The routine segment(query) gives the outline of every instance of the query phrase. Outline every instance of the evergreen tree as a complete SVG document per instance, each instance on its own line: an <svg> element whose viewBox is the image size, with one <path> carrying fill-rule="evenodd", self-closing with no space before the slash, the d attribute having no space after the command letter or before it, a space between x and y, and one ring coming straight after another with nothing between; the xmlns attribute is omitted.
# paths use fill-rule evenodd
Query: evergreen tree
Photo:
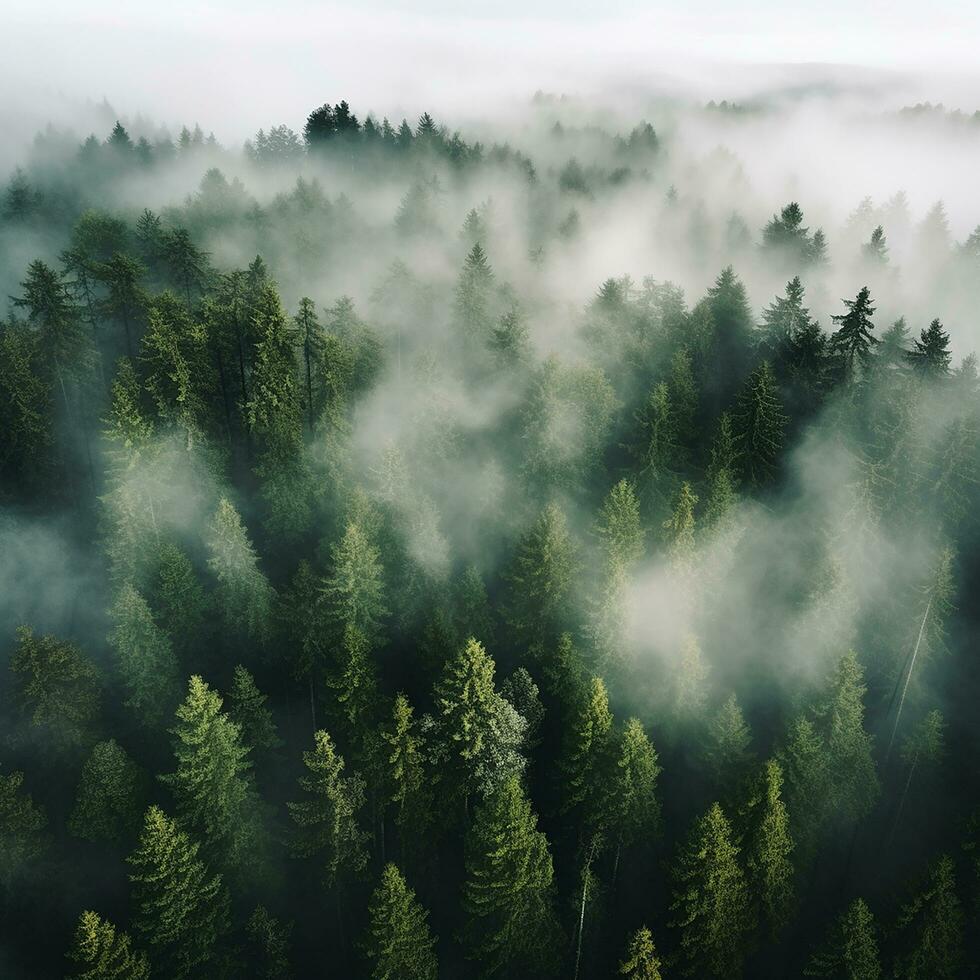
<svg viewBox="0 0 980 980"><path fill-rule="evenodd" d="M661 806L656 794L658 778L661 772L658 755L637 718L630 718L619 738L609 795L610 831L615 836L617 844L617 860L621 848L649 843L658 837L661 831Z"/></svg>
<svg viewBox="0 0 980 980"><path fill-rule="evenodd" d="M703 750L704 764L714 785L728 794L733 792L744 778L752 761L751 744L751 733L745 721L737 698L733 692L726 700L709 724Z"/></svg>
<svg viewBox="0 0 980 980"><path fill-rule="evenodd" d="M635 416L638 432L638 437L632 448L641 473L656 485L661 482L673 472L678 462L678 438L677 421L671 402L669 389L666 383L661 382L654 387L642 408Z"/></svg>
<svg viewBox="0 0 980 980"><path fill-rule="evenodd" d="M741 452L742 472L746 479L754 485L764 485L772 479L783 444L785 426L787 421L773 374L768 362L764 361L750 376L738 395L734 420Z"/></svg>
<svg viewBox="0 0 980 980"><path fill-rule="evenodd" d="M160 548L152 597L156 618L175 651L185 656L198 647L199 638L207 632L206 618L209 607L208 598L193 566L186 554L173 543L166 543Z"/></svg>
<svg viewBox="0 0 980 980"><path fill-rule="evenodd" d="M409 848L417 850L431 821L431 796L426 781L423 760L423 746L413 718L413 709L404 694L397 694L394 704L391 724L381 735L388 747L388 782L390 789L390 800L397 808L395 819L398 826L403 855Z"/></svg>
<svg viewBox="0 0 980 980"><path fill-rule="evenodd" d="M609 562L620 562L629 567L642 558L645 532L640 519L640 509L634 486L627 479L622 479L611 489L600 510L596 529L603 542Z"/></svg>
<svg viewBox="0 0 980 980"><path fill-rule="evenodd" d="M829 347L831 356L838 361L846 378L853 378L855 361L864 369L869 367L872 349L879 341L871 334L874 327L871 319L875 312L875 307L871 305L870 290L864 285L854 300L843 300L847 313L830 317L839 329L831 336Z"/></svg>
<svg viewBox="0 0 980 980"><path fill-rule="evenodd" d="M177 665L169 639L156 624L145 599L128 583L120 589L110 612L115 626L108 640L115 651L124 685L128 696L125 703L137 716L142 723L151 728L160 724L173 707L179 694Z"/></svg>
<svg viewBox="0 0 980 980"><path fill-rule="evenodd" d="M379 552L359 523L353 522L348 524L340 542L331 548L332 568L323 585L322 594L327 618L337 640L341 639L348 628L355 630L373 649L381 643L383 635L382 621L387 614L384 599L383 568Z"/></svg>
<svg viewBox="0 0 980 980"><path fill-rule="evenodd" d="M630 980L662 980L661 968L662 964L655 947L651 932L646 926L642 926L631 935L626 950L626 958L620 963L618 974Z"/></svg>
<svg viewBox="0 0 980 980"><path fill-rule="evenodd" d="M239 867L253 854L257 829L254 811L256 800L251 781L251 764L248 758L249 748L242 744L240 728L222 712L223 701L198 675L189 679L187 696L177 710L177 724L172 730L177 767L174 772L160 777L172 790L181 822L201 839L209 857L226 869Z"/></svg>
<svg viewBox="0 0 980 980"><path fill-rule="evenodd" d="M552 905L553 867L547 839L537 828L537 819L515 775L505 780L477 811L466 839L466 878L463 894L464 907L469 917L464 933L467 956L478 963L482 975L524 975L546 969L555 956L557 925Z"/></svg>
<svg viewBox="0 0 980 980"><path fill-rule="evenodd" d="M813 955L804 971L804 976L827 977L842 977L848 980L879 980L882 974L874 917L863 899L857 898L836 921L824 946Z"/></svg>
<svg viewBox="0 0 980 980"><path fill-rule="evenodd" d="M913 368L923 377L930 380L935 380L949 377L951 354L949 350L949 335L945 332L939 319L934 319L929 327L920 332L920 337L913 342L913 348L906 355Z"/></svg>
<svg viewBox="0 0 980 980"><path fill-rule="evenodd" d="M463 338L489 340L494 316L493 305L494 275L482 245L478 242L473 245L467 256L456 287L455 313Z"/></svg>
<svg viewBox="0 0 980 980"><path fill-rule="evenodd" d="M680 848L673 872L674 896L671 909L676 915L670 925L680 930L679 958L682 975L702 977L736 977L741 975L747 936L753 925L747 885L738 861L739 848L734 843L731 827L719 804L715 802L704 816L697 821L685 844Z"/></svg>
<svg viewBox="0 0 980 980"><path fill-rule="evenodd" d="M562 811L575 814L580 837L590 837L606 828L608 811L613 745L613 719L609 707L607 690L601 677L593 677L585 698L566 728L565 744L560 765L563 792Z"/></svg>
<svg viewBox="0 0 980 980"><path fill-rule="evenodd" d="M549 504L538 519L522 537L508 577L511 595L508 611L508 620L516 635L527 646L557 636L566 621L573 577L577 569L575 553L565 514L557 504Z"/></svg>
<svg viewBox="0 0 980 980"><path fill-rule="evenodd" d="M744 285L735 273L732 267L728 265L719 275L707 294L709 307L714 321L717 350L715 388L720 404L724 404L725 396L744 378L750 355L753 329L751 312Z"/></svg>
<svg viewBox="0 0 980 980"><path fill-rule="evenodd" d="M266 706L267 696L260 692L251 673L241 664L235 666L232 685L227 697L228 705L227 713L230 720L239 727L242 744L253 751L275 749L284 744L278 735L271 711Z"/></svg>
<svg viewBox="0 0 980 980"><path fill-rule="evenodd" d="M813 723L807 716L801 715L792 722L785 744L777 758L786 783L786 805L798 853L798 863L801 867L809 865L828 812L827 796L830 767L824 744Z"/></svg>
<svg viewBox="0 0 980 980"><path fill-rule="evenodd" d="M867 262L876 266L885 266L888 261L888 247L883 227L879 224L874 230L868 243L862 246L862 255Z"/></svg>
<svg viewBox="0 0 980 980"><path fill-rule="evenodd" d="M899 938L899 950L894 967L894 976L903 980L951 980L960 975L963 953L963 933L964 917L956 890L953 860L947 855L942 855L931 868L925 885L911 900L902 906L895 924Z"/></svg>
<svg viewBox="0 0 980 980"><path fill-rule="evenodd" d="M903 368L908 362L910 350L909 345L909 333L904 316L900 317L882 335L880 343L877 348L877 355L878 363L893 369Z"/></svg>
<svg viewBox="0 0 980 980"><path fill-rule="evenodd" d="M72 946L67 955L78 967L78 972L72 973L72 980L149 980L151 973L145 954L135 951L132 947L130 937L124 932L118 931L114 924L102 918L95 911L85 911L81 914L76 930Z"/></svg>
<svg viewBox="0 0 980 980"><path fill-rule="evenodd" d="M438 964L434 949L437 939L431 935L427 922L428 914L417 901L414 893L397 867L390 862L383 870L380 883L373 893L369 908L370 920L364 947L371 966L370 977L374 980L395 980L399 978L416 978L420 980L437 980Z"/></svg>
<svg viewBox="0 0 980 980"><path fill-rule="evenodd" d="M684 575L690 575L695 559L695 517L694 512L698 499L689 482L684 482L681 486L673 512L664 525L668 556L675 568Z"/></svg>
<svg viewBox="0 0 980 980"><path fill-rule="evenodd" d="M782 769L777 761L769 760L765 764L759 790L759 797L754 803L757 812L746 859L750 887L772 937L776 936L792 917L794 901L793 877L794 871L790 858L794 845L789 829L789 816L781 795L783 780Z"/></svg>
<svg viewBox="0 0 980 980"><path fill-rule="evenodd" d="M293 973L290 966L289 951L289 939L292 928L291 924L283 925L279 920L272 916L264 906L258 905L254 910L246 926L249 954L248 958L251 968L248 975L259 980L291 980Z"/></svg>
<svg viewBox="0 0 980 980"><path fill-rule="evenodd" d="M220 875L212 875L198 855L199 845L156 805L148 808L137 848L127 859L133 869L129 877L133 885L136 930L146 944L155 968L163 975L178 980L200 976L202 971L213 976L221 975L223 941L229 927L229 898Z"/></svg>
<svg viewBox="0 0 980 980"><path fill-rule="evenodd" d="M13 675L13 693L22 716L37 732L33 737L48 739L58 752L90 744L94 737L99 721L101 696L96 668L75 645L50 635L37 638L30 627L22 626L17 629L17 646L10 661L10 669Z"/></svg>
<svg viewBox="0 0 980 980"><path fill-rule="evenodd" d="M306 795L305 799L287 804L290 815L297 826L293 847L297 856L314 858L320 865L324 881L329 887L346 878L358 875L367 863L365 844L368 836L358 826L358 816L364 802L364 782L357 776L344 776L345 761L337 752L328 733L320 729L314 736L314 751L304 753L303 760L309 774L300 778L299 785Z"/></svg>
<svg viewBox="0 0 980 980"><path fill-rule="evenodd" d="M75 836L90 840L107 840L118 841L135 834L141 823L146 789L146 780L141 770L114 739L96 744L83 766L74 808L68 820L68 829Z"/></svg>
<svg viewBox="0 0 980 980"><path fill-rule="evenodd" d="M0 883L8 901L13 882L24 866L42 853L48 842L44 832L48 821L44 809L34 802L30 794L22 792L24 773L15 771L6 775L0 773L0 845Z"/></svg>

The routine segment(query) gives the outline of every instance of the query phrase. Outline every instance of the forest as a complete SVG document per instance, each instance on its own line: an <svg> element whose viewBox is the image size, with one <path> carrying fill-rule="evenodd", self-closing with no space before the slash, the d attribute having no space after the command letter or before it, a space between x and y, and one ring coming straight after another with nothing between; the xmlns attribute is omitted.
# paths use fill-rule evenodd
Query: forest
<svg viewBox="0 0 980 980"><path fill-rule="evenodd" d="M88 980L222 978L831 978L940 980L980 975L980 783L976 705L980 694L980 374L972 349L980 333L980 218L878 181L839 214L803 183L760 181L734 148L779 119L783 105L713 101L630 119L541 91L520 118L455 129L430 115L390 119L344 101L297 109L299 129L277 123L232 146L193 123L178 131L96 105L91 136L50 124L39 132L0 187L0 976ZM937 138L978 141L969 112L953 125L942 106L895 107L860 119L862 133L899 132L910 149Z"/></svg>

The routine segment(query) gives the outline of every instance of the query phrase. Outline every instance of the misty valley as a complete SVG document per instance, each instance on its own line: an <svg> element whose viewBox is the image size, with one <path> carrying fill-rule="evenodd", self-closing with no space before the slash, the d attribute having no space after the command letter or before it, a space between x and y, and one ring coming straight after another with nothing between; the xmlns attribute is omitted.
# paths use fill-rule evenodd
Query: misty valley
<svg viewBox="0 0 980 980"><path fill-rule="evenodd" d="M0 974L12 978L374 978L900 978L928 980L980 976L980 780L977 773L980 603L980 204L973 183L980 154L980 115L932 104L880 104L805 85L735 101L662 94L645 101L537 92L516 114L481 106L455 120L419 106L405 119L347 101L284 107L298 128L275 122L243 142L90 103L76 125L42 124L0 180ZM958 185L951 199L935 189L943 174Z"/></svg>

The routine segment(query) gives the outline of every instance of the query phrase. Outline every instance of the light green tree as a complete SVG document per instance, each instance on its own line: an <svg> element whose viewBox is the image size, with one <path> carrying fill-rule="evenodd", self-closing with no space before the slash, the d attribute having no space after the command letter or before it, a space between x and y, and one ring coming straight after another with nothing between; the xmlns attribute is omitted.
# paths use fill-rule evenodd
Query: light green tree
<svg viewBox="0 0 980 980"><path fill-rule="evenodd" d="M804 970L804 976L825 977L844 977L848 980L879 980L882 974L876 927L873 915L863 899L858 898L836 920L823 946L814 953Z"/></svg>
<svg viewBox="0 0 980 980"><path fill-rule="evenodd" d="M114 924L90 910L82 912L77 926L72 946L67 955L69 959L77 965L77 972L71 973L72 980L149 980L151 973L149 964L144 953L134 950L128 934L118 930Z"/></svg>
<svg viewBox="0 0 980 980"><path fill-rule="evenodd" d="M438 973L438 963L434 949L437 939L431 934L428 924L428 915L396 866L390 862L383 870L380 882L372 895L369 907L369 923L364 943L364 949L370 964L372 980L395 980L399 978L413 978L417 980L436 980Z"/></svg>

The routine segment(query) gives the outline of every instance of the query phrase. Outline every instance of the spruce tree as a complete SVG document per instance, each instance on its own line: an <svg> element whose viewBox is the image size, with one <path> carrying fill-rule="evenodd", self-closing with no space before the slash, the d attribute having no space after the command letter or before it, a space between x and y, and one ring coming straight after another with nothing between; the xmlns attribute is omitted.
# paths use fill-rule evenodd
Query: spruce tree
<svg viewBox="0 0 980 980"><path fill-rule="evenodd" d="M5 775L0 771L0 882L5 898L9 899L13 881L27 863L41 854L48 844L48 839L44 832L48 822L44 809L34 801L31 795L22 791L24 774L16 771Z"/></svg>
<svg viewBox="0 0 980 980"><path fill-rule="evenodd" d="M619 561L628 567L636 563L643 555L645 531L641 523L639 503L634 486L626 479L621 479L610 491L601 507L596 525L596 531L602 540L608 561Z"/></svg>
<svg viewBox="0 0 980 980"><path fill-rule="evenodd" d="M863 899L857 898L835 922L825 943L811 958L803 972L805 976L822 977L845 977L849 980L879 980L882 974L876 928L872 913Z"/></svg>
<svg viewBox="0 0 980 980"><path fill-rule="evenodd" d="M755 900L761 908L762 918L774 939L792 917L794 901L793 875L794 871L790 858L794 845L790 832L788 812L781 795L783 780L782 769L776 760L768 760L765 765L754 807L756 813L747 851L746 861L749 881Z"/></svg>
<svg viewBox="0 0 980 980"><path fill-rule="evenodd" d="M963 958L964 916L956 889L954 863L948 855L942 855L930 869L925 883L912 899L903 905L896 920L898 947L893 973L897 980L952 980L960 975Z"/></svg>
<svg viewBox="0 0 980 980"><path fill-rule="evenodd" d="M869 287L863 286L854 300L843 300L847 313L830 317L839 329L831 336L829 347L831 356L837 359L846 378L853 378L855 362L864 370L869 366L872 350L879 341L872 334L874 327L872 320L876 308L872 306Z"/></svg>
<svg viewBox="0 0 980 980"><path fill-rule="evenodd" d="M383 621L387 613L384 598L383 568L379 551L358 522L348 523L341 542L331 548L332 568L322 587L322 594L326 616L336 643L342 642L345 630L352 627L368 644L370 649L376 648L383 639Z"/></svg>
<svg viewBox="0 0 980 980"><path fill-rule="evenodd" d="M342 880L359 875L367 863L366 843L368 836L359 826L359 814L364 802L364 782L357 776L344 776L345 761L337 752L327 731L319 730L314 734L314 750L302 756L308 774L300 778L299 784L305 795L304 799L286 805L297 828L292 847L297 856L316 859L325 884L332 886Z"/></svg>
<svg viewBox="0 0 980 980"><path fill-rule="evenodd" d="M619 965L618 974L629 980L662 980L661 967L662 963L654 944L651 932L646 926L642 926L631 935L627 945L625 958Z"/></svg>
<svg viewBox="0 0 980 980"><path fill-rule="evenodd" d="M72 980L149 980L151 973L150 966L144 953L133 950L129 935L118 930L114 924L90 910L82 912L77 926L72 946L66 957L77 965L77 971L71 974Z"/></svg>
<svg viewBox="0 0 980 980"><path fill-rule="evenodd" d="M210 860L226 869L238 868L252 856L257 832L255 808L256 799L252 782L248 747L242 743L240 728L222 711L223 701L197 674L189 679L187 696L177 710L177 724L172 730L177 766L175 772L159 777L172 790L181 822L200 839Z"/></svg>
<svg viewBox="0 0 980 980"><path fill-rule="evenodd" d="M432 819L430 793L424 768L422 742L413 718L413 709L405 695L400 693L395 698L390 725L381 734L388 748L387 762L388 770L389 799L396 807L395 821L398 827L403 856L408 850L418 850L425 836L426 830Z"/></svg>
<svg viewBox="0 0 980 980"><path fill-rule="evenodd" d="M50 635L36 637L31 628L24 626L17 629L17 646L10 661L10 669L13 675L13 694L22 716L36 731L33 736L47 739L58 752L85 746L94 740L99 721L101 702L98 674L93 663L73 644Z"/></svg>
<svg viewBox="0 0 980 980"><path fill-rule="evenodd" d="M293 974L290 964L290 934L292 930L292 923L285 925L269 913L263 905L257 905L246 924L248 956L250 967L249 976L261 980L292 980Z"/></svg>
<svg viewBox="0 0 980 980"><path fill-rule="evenodd" d="M219 977L223 956L222 944L229 927L229 898L220 875L213 875L198 855L199 845L155 804L147 809L137 848L127 859L133 869L129 876L133 887L135 929L145 944L155 968L164 976L185 980L207 974Z"/></svg>
<svg viewBox="0 0 980 980"><path fill-rule="evenodd" d="M135 833L140 826L146 791L146 779L141 769L113 738L94 746L82 769L74 807L68 821L68 829L75 836L90 840L122 840Z"/></svg>
<svg viewBox="0 0 980 980"><path fill-rule="evenodd" d="M278 735L271 711L266 706L267 696L260 692L251 673L240 664L235 667L232 685L227 697L227 712L229 719L239 727L241 743L253 751L276 749L284 744Z"/></svg>
<svg viewBox="0 0 980 980"><path fill-rule="evenodd" d="M827 797L830 766L824 743L810 718L802 714L792 722L784 745L777 758L785 778L786 792L786 804L798 853L797 862L800 867L808 866L813 857L828 811Z"/></svg>
<svg viewBox="0 0 980 980"><path fill-rule="evenodd" d="M547 839L537 828L537 819L517 777L513 776L504 781L477 811L466 839L466 879L463 891L463 906L469 918L463 934L467 957L477 962L481 976L529 975L545 969L555 958L557 942L557 924L552 905L553 867Z"/></svg>
<svg viewBox="0 0 980 980"><path fill-rule="evenodd" d="M760 487L769 482L775 474L778 458L783 446L784 432L787 421L775 380L768 362L764 361L752 373L738 395L734 419L741 456L742 474L751 483Z"/></svg>
<svg viewBox="0 0 980 980"><path fill-rule="evenodd" d="M160 548L151 598L156 620L167 635L175 652L183 656L198 648L202 633L207 633L206 619L209 606L208 598L189 558L180 548L170 542Z"/></svg>
<svg viewBox="0 0 980 980"><path fill-rule="evenodd" d="M594 834L605 830L607 825L613 746L613 719L609 707L607 690L603 680L596 676L592 680L583 702L565 726L565 742L560 763L562 794L562 812L574 814L580 838L591 838Z"/></svg>
<svg viewBox="0 0 980 980"><path fill-rule="evenodd" d="M753 925L748 889L743 873L738 863L739 848L734 843L732 829L719 804L714 802L705 816L697 821L686 842L679 850L673 872L674 898L670 907L675 916L670 925L679 930L679 962L683 976L733 977L741 975L747 937Z"/></svg>
<svg viewBox="0 0 980 980"><path fill-rule="evenodd" d="M369 907L369 924L363 947L371 967L370 977L374 980L395 980L399 978L416 978L420 980L436 980L438 973L438 963L434 950L436 938L431 935L427 920L429 915L421 906L399 870L392 862L383 869L380 882L372 896Z"/></svg>
<svg viewBox="0 0 980 980"><path fill-rule="evenodd" d="M169 639L154 622L152 613L144 598L128 583L120 589L111 610L111 616L115 626L108 639L115 652L127 695L125 703L143 724L151 728L158 726L170 712L179 695L177 665Z"/></svg>
<svg viewBox="0 0 980 980"><path fill-rule="evenodd" d="M938 318L932 321L929 327L920 332L920 337L913 342L913 348L906 355L910 363L920 376L929 380L943 379L949 376L951 356L949 349L950 339Z"/></svg>
<svg viewBox="0 0 980 980"><path fill-rule="evenodd" d="M616 842L617 862L621 848L652 843L661 833L661 808L657 793L657 783L661 770L657 753L637 718L630 718L619 738L614 760L609 797L609 830Z"/></svg>
<svg viewBox="0 0 980 980"><path fill-rule="evenodd" d="M734 692L725 701L709 723L703 747L703 758L705 767L714 786L728 795L735 791L745 777L753 758L751 750L751 733Z"/></svg>

